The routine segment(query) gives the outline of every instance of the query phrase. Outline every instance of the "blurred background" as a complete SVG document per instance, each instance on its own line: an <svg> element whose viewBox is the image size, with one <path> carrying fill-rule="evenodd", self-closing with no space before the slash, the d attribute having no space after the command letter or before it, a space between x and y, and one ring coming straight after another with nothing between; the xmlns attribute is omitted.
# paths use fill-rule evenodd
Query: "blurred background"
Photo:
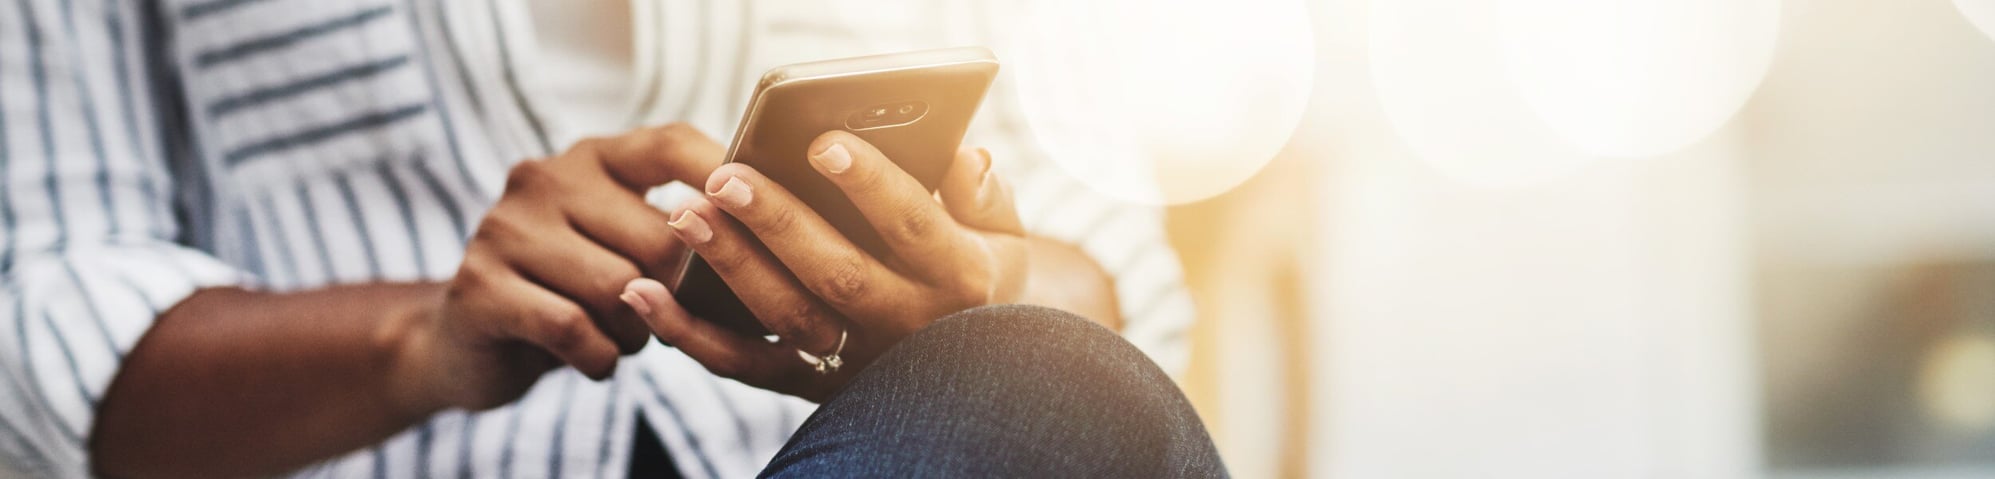
<svg viewBox="0 0 1995 479"><path fill-rule="evenodd" d="M1995 0L1241 0L1231 17L1143 2L1164 13L1087 17L1089 26L1040 25L1046 33L1147 38L1158 46L1129 51L1124 70L1161 85L1148 106L1102 101L1125 115L1170 120L1135 125L1132 137L1173 144L1151 156L1159 189L1122 197L1169 205L1169 223L1200 306L1192 369L1181 379L1240 477L1765 477L1792 478L1995 477L1995 39L1974 25L1995 26ZM1047 55L1028 44L998 50L1017 62L1030 108L1033 62ZM1063 2L1041 1L1039 18L1056 18ZM1252 85L1214 99L1209 84Z"/></svg>

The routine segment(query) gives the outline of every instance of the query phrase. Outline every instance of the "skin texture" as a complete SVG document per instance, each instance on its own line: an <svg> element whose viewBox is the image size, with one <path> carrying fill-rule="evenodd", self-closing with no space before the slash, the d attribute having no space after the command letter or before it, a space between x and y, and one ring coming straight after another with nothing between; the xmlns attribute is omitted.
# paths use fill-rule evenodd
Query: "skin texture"
<svg viewBox="0 0 1995 479"><path fill-rule="evenodd" d="M130 353L100 405L89 445L97 472L113 477L232 477L276 474L373 444L445 408L490 409L519 399L545 371L566 365L598 380L612 374L620 356L640 349L653 333L684 350L717 373L774 390L822 400L880 351L937 317L972 306L998 302L1030 302L1072 310L1114 326L1113 286L1097 265L1068 245L1022 236L1005 190L978 149L959 154L939 198L902 189L911 179L850 135L827 134L819 145L844 144L854 161L832 177L841 185L892 185L846 189L867 211L874 221L895 243L896 259L883 263L856 252L808 210L780 204L785 193L742 165L722 166L723 147L686 125L668 125L585 142L556 157L519 163L510 173L504 195L480 223L455 278L441 284L366 284L284 294L222 288L199 291L162 315ZM687 250L686 210L708 222L710 236L692 247L711 258L736 254L722 274L732 284L758 284L759 294L744 299L782 339L778 344L732 334L682 312L653 278L667 278ZM677 179L721 192L728 179L746 181L752 199L737 206L714 198L697 200L671 216L643 202L642 191ZM820 377L796 353L798 348L827 353L841 328L851 331L841 373ZM783 230L786 239L764 247L751 234ZM855 275L859 282L829 280L832 271Z"/></svg>
<svg viewBox="0 0 1995 479"><path fill-rule="evenodd" d="M1033 243L1025 234L1008 189L990 170L991 157L982 149L960 149L936 192L931 193L867 142L845 131L822 134L810 147L810 165L846 193L892 251L886 258L876 258L854 245L782 187L744 163L720 166L705 181L707 195L680 208L670 224L679 238L708 260L718 275L731 284L756 284L765 286L740 292L744 303L781 339L777 344L738 335L689 315L660 283L646 278L631 281L624 297L662 339L677 346L717 374L760 387L821 401L840 389L850 376L898 341L947 314L982 305L1018 302L1027 290ZM798 350L822 356L838 350L848 366L833 374L819 374ZM1096 311L1094 317L1114 317Z"/></svg>
<svg viewBox="0 0 1995 479"><path fill-rule="evenodd" d="M598 380L612 373L620 355L637 351L651 334L617 297L625 282L642 274L660 274L684 252L665 231L666 215L642 201L641 191L673 180L705 178L720 162L718 147L688 126L673 125L583 142L555 158L520 162L509 174L505 192L469 240L461 267L450 283L438 285L373 285L281 294L224 289L200 291L161 316L133 350L106 394L92 436L93 468L109 476L215 477L274 474L368 445L444 408L487 409L517 400L546 370L566 364Z"/></svg>

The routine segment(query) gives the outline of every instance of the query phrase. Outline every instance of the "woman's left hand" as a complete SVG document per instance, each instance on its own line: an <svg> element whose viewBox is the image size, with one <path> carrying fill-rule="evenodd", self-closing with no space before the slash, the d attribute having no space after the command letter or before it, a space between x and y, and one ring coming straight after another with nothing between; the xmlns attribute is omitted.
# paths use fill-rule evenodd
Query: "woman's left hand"
<svg viewBox="0 0 1995 479"><path fill-rule="evenodd" d="M706 182L706 197L695 199L673 214L672 226L678 238L702 256L779 341L741 335L688 314L659 282L644 278L630 282L624 296L664 342L673 344L717 374L767 389L820 401L839 389L847 378L898 341L949 314L977 306L1015 301L1024 288L1028 261L1026 239L1008 189L991 171L988 153L980 149L959 149L935 194L869 144L848 132L834 131L820 136L810 147L809 164L848 196L892 253L878 258L860 248L787 190L747 165L736 163L719 167ZM833 357L844 364L823 364Z"/></svg>

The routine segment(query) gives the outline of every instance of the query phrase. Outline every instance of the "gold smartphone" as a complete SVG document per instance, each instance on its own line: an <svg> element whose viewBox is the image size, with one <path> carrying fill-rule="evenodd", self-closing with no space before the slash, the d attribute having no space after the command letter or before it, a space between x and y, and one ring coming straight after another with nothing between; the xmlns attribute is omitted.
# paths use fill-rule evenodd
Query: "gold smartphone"
<svg viewBox="0 0 1995 479"><path fill-rule="evenodd" d="M858 246L883 259L890 254L880 238L844 193L808 165L807 148L819 135L834 129L847 130L870 143L931 191L937 187L999 68L993 54L983 47L962 47L859 57L795 64L774 68L763 76L750 99L727 155L727 161L746 163L788 189ZM703 259L693 254L684 264L674 285L674 297L692 313L741 333L760 336L770 334ZM760 285L731 285L750 289Z"/></svg>

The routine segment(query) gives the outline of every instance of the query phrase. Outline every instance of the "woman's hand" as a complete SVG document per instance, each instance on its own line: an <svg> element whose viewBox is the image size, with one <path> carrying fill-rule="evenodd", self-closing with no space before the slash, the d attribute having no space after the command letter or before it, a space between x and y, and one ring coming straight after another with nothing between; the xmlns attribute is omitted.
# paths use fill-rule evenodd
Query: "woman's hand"
<svg viewBox="0 0 1995 479"><path fill-rule="evenodd" d="M847 132L833 131L820 136L810 148L809 164L849 197L892 253L878 258L858 247L788 191L745 164L727 164L716 169L706 182L707 197L693 200L675 213L670 225L678 238L704 257L765 326L781 339L776 343L732 333L710 322L689 316L660 283L645 278L630 282L624 297L664 341L678 347L716 373L772 390L821 401L837 390L847 378L896 342L946 315L976 306L1015 301L1026 283L1027 242L1007 188L991 173L989 153L979 149L960 149L934 195L868 143ZM833 374L818 374L816 362L835 353L846 363Z"/></svg>
<svg viewBox="0 0 1995 479"><path fill-rule="evenodd" d="M704 179L722 160L722 147L687 125L675 124L581 142L557 157L521 162L511 169L503 196L482 220L466 248L465 257L441 304L409 321L408 372L397 372L419 398L442 406L484 409L517 400L547 369L565 364L596 380L610 376L621 354L633 353L649 341L650 331L618 298L631 278L670 274L685 251L679 242L659 232L669 230L667 215L642 200L646 189L672 181Z"/></svg>

